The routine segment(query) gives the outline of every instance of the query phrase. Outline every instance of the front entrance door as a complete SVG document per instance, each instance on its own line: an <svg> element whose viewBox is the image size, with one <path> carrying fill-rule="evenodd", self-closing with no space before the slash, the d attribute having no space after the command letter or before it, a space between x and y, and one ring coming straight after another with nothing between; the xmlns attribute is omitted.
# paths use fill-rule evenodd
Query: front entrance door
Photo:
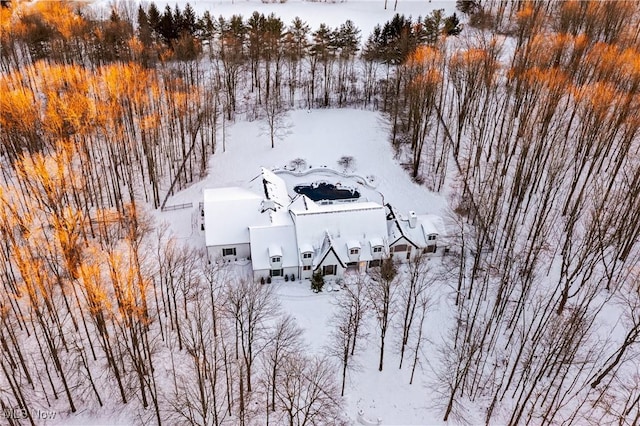
<svg viewBox="0 0 640 426"><path fill-rule="evenodd" d="M270 276L273 277L278 277L283 276L283 270L281 269L277 269L273 270L270 270Z"/></svg>

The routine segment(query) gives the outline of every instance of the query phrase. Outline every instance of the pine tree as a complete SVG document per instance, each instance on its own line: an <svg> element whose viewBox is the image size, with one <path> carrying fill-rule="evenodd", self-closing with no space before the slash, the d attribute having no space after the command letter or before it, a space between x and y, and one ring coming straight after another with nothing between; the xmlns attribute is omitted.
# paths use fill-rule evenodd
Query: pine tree
<svg viewBox="0 0 640 426"><path fill-rule="evenodd" d="M324 279L322 274L320 270L318 270L313 274L311 282L311 289L316 293L321 292L324 285Z"/></svg>
<svg viewBox="0 0 640 426"><path fill-rule="evenodd" d="M152 33L156 42L160 37L161 32L160 29L160 24L162 17L156 5L152 2L149 6L147 13L149 26L151 27Z"/></svg>
<svg viewBox="0 0 640 426"><path fill-rule="evenodd" d="M444 19L444 23L443 34L450 36L455 36L459 35L462 30L461 25L460 27L460 22L455 12L454 14Z"/></svg>

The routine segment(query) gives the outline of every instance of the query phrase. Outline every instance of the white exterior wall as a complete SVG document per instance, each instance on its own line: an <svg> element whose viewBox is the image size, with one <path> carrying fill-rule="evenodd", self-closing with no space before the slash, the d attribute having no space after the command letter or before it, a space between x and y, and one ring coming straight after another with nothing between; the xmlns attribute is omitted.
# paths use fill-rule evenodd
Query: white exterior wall
<svg viewBox="0 0 640 426"><path fill-rule="evenodd" d="M348 252L349 262L358 262L360 259L361 248L357 248L357 253L355 254L351 254L351 249L349 248L347 248Z"/></svg>
<svg viewBox="0 0 640 426"><path fill-rule="evenodd" d="M313 267L309 270L305 271L301 265L300 268L300 277L303 279L309 279L312 277L313 271L314 273Z"/></svg>
<svg viewBox="0 0 640 426"><path fill-rule="evenodd" d="M336 272L335 276L339 277L343 275L345 268L342 267L338 259L333 251L329 251L324 260L315 269L319 269L322 273L323 266L328 265L336 265ZM328 277L334 277L333 275L328 275ZM308 271L311 272L313 271Z"/></svg>
<svg viewBox="0 0 640 426"><path fill-rule="evenodd" d="M254 281L259 282L263 278L266 280L270 275L270 269L264 269L260 270L253 270ZM300 279L298 275L298 267L288 267L283 269L283 274L284 274L290 277L292 273L295 277L296 281ZM277 277L271 279L284 279L284 277Z"/></svg>
<svg viewBox="0 0 640 426"><path fill-rule="evenodd" d="M216 246L208 246L207 249L209 257L209 260L214 261L218 259L222 259L226 261L233 261L241 259L246 259L250 258L251 252L249 243L245 243L243 244L236 244ZM222 252L224 248L236 248L236 256L227 256L223 257Z"/></svg>
<svg viewBox="0 0 640 426"><path fill-rule="evenodd" d="M402 262L407 262L407 251L411 250L410 251L410 257L413 258L418 253L422 250L417 248L413 246L414 245L402 236L399 240L390 245L390 252L395 260ZM407 250L400 252L391 252L395 247L399 245L403 245L403 244L407 246Z"/></svg>

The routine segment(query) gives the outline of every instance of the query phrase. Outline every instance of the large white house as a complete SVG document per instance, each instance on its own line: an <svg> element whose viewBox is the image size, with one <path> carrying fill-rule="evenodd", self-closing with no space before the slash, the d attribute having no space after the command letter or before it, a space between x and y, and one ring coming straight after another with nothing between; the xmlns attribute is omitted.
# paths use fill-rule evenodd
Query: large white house
<svg viewBox="0 0 640 426"><path fill-rule="evenodd" d="M251 260L255 279L285 276L308 279L316 270L329 277L340 277L347 271L363 271L380 265L381 259L390 255L400 260L407 260L421 252L441 253L446 249L443 245L444 227L441 218L433 215L420 215L410 212L405 216L396 213L391 206L369 201L314 201L305 195L290 196L285 182L273 172L263 168L261 173L262 183L260 192L238 187L205 189L203 206L205 241L211 261L228 261Z"/></svg>

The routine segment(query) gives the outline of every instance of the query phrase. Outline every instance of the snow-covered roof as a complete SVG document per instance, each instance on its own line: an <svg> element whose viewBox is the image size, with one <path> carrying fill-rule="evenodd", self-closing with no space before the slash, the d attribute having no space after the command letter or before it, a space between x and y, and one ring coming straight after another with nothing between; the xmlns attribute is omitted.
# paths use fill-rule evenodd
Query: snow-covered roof
<svg viewBox="0 0 640 426"><path fill-rule="evenodd" d="M296 225L296 238L299 247L317 246L321 248L316 253L314 265L332 248L344 263L348 262L349 256L348 249L353 247L368 248L371 239L384 243L387 235L386 215L383 205L372 202L360 202L325 204L318 204L304 196L299 196L289 207ZM371 250L363 249L359 260L368 260L371 255Z"/></svg>
<svg viewBox="0 0 640 426"><path fill-rule="evenodd" d="M288 208L289 211L303 211L307 209L307 201L312 202L307 196L303 195L296 195L298 196L294 197L290 204Z"/></svg>
<svg viewBox="0 0 640 426"><path fill-rule="evenodd" d="M275 203L277 208L287 207L290 203L290 199L285 182L281 178L271 171L263 167L261 170L263 186L264 186L265 197Z"/></svg>
<svg viewBox="0 0 640 426"><path fill-rule="evenodd" d="M358 249L361 248L361 245L359 241L357 240L352 240L349 240L346 242L347 248L351 249L358 248Z"/></svg>
<svg viewBox="0 0 640 426"><path fill-rule="evenodd" d="M228 187L224 188L204 189L204 209L205 241L207 246L212 246L242 244L250 242L248 225L265 225L269 223L269 216L261 214L262 197L246 189L238 187Z"/></svg>
<svg viewBox="0 0 640 426"><path fill-rule="evenodd" d="M384 244L383 239L378 237L374 237L369 240L371 247L376 247L383 246Z"/></svg>
<svg viewBox="0 0 640 426"><path fill-rule="evenodd" d="M294 200L289 207L289 210L293 212L297 215L307 215L331 213L337 213L368 210L375 209L381 209L384 213L384 207L378 203L372 202L346 202L324 203L317 203L313 201L305 195L302 195Z"/></svg>
<svg viewBox="0 0 640 426"><path fill-rule="evenodd" d="M439 233L435 225L430 219L426 218L421 221L421 225L423 232L425 236L436 234L435 235L439 234Z"/></svg>
<svg viewBox="0 0 640 426"><path fill-rule="evenodd" d="M410 226L409 216L396 215L396 219L388 220L388 231L389 237L392 242L403 236L419 247L424 247L429 244L428 235L436 235L439 239L446 234L443 220L440 216L432 215L417 215L416 220L416 225L413 227Z"/></svg>
<svg viewBox="0 0 640 426"><path fill-rule="evenodd" d="M282 247L278 244L273 244L273 243L269 245L268 249L269 257L280 256L281 258L282 254Z"/></svg>
<svg viewBox="0 0 640 426"><path fill-rule="evenodd" d="M270 257L274 255L280 256L283 268L298 266L299 262L295 236L295 232L293 224L288 225L272 226L253 226L249 228L251 240L251 258L254 270L262 270L271 269Z"/></svg>
<svg viewBox="0 0 640 426"><path fill-rule="evenodd" d="M310 244L306 243L301 245L300 246L299 248L301 253L305 253L312 252L314 251L313 246Z"/></svg>

